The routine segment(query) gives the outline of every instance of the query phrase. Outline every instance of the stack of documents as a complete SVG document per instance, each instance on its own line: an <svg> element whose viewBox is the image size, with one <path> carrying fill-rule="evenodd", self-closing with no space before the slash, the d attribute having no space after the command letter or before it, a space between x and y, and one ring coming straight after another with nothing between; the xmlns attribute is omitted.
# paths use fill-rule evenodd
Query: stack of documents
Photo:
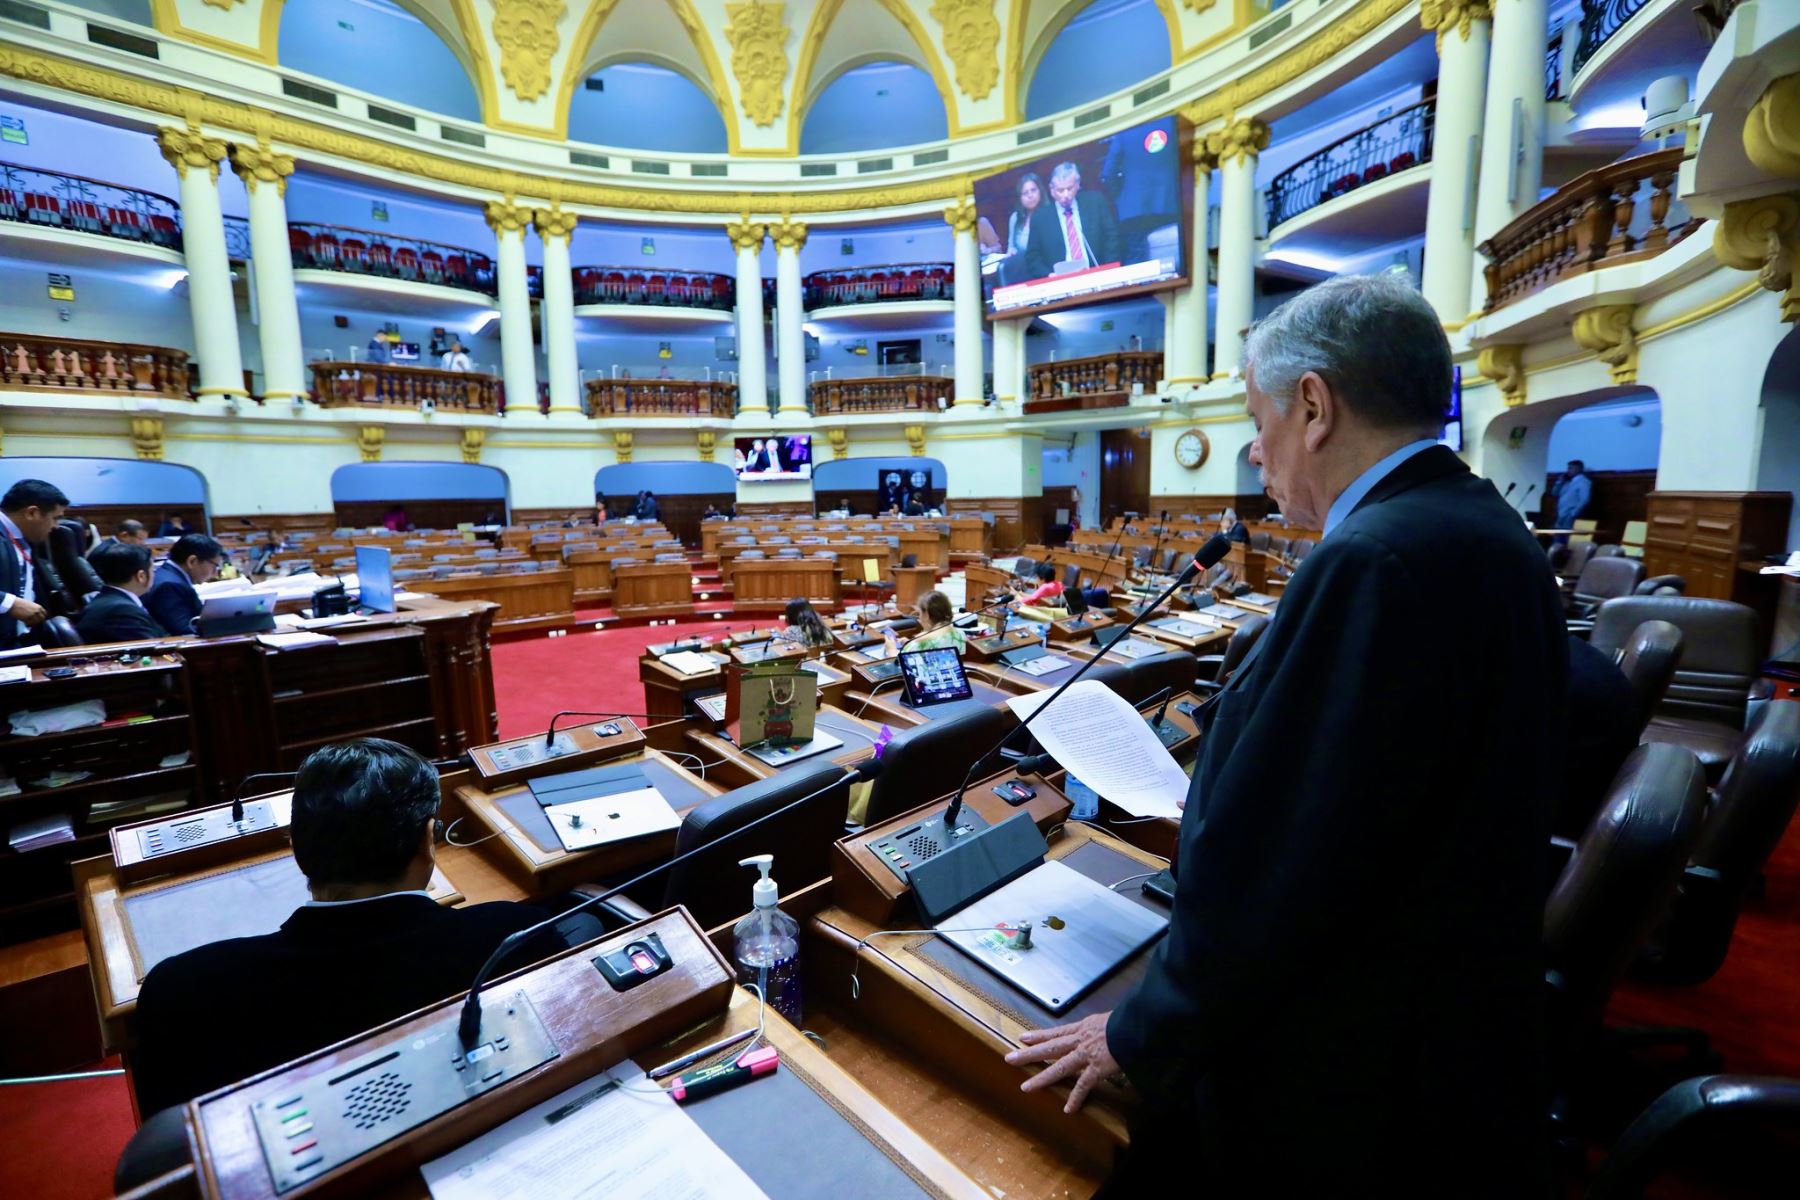
<svg viewBox="0 0 1800 1200"><path fill-rule="evenodd" d="M1126 700L1097 680L1084 679L1067 688L1055 702L1055 712L1033 722L1031 729L1046 752L1105 799L1136 817L1180 818L1179 801L1184 800L1191 782L1156 734ZM1050 692L1014 697L1007 703L1022 721L1050 698Z"/></svg>
<svg viewBox="0 0 1800 1200"><path fill-rule="evenodd" d="M75 840L70 819L65 814L51 814L41 817L21 822L13 826L8 835L8 844L12 850L22 853Z"/></svg>

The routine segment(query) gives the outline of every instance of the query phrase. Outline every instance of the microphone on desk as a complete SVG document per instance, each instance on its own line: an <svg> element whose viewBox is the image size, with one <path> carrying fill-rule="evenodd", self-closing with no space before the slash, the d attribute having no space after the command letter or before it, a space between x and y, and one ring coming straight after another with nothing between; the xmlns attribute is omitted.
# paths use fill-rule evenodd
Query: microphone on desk
<svg viewBox="0 0 1800 1200"><path fill-rule="evenodd" d="M666 716L660 717L651 714L610 711L604 712L591 712L579 710L563 710L554 715L551 720L545 736L544 748L548 749L554 745L554 736L557 731L557 723L561 718L569 716L592 718L613 718L622 717L654 721L659 720L673 719Z"/></svg>
<svg viewBox="0 0 1800 1200"><path fill-rule="evenodd" d="M261 780L278 780L285 783L292 783L297 777L298 771L253 773L240 780L232 799L231 818L232 824L240 824L244 819L244 796L253 782Z"/></svg>
<svg viewBox="0 0 1800 1200"><path fill-rule="evenodd" d="M459 1036L464 1052L473 1048L480 1033L481 1017L480 993L499 964L512 949L529 938L575 914L589 910L629 889L702 853L716 851L719 846L785 814L843 784L873 779L880 774L884 764L877 758L870 758L846 767L843 773L824 785L704 844L669 859L612 888L552 917L509 935L498 945L479 970L470 986L459 1020Z"/></svg>
<svg viewBox="0 0 1800 1200"><path fill-rule="evenodd" d="M1031 711L1016 727L1001 738L1000 742L973 762L944 813L943 825L946 832L953 828L960 813L963 797L982 765L1002 748L1012 736L1030 725L1038 716L1051 707L1057 698L1105 656L1097 655L1088 660L1051 693L1050 697ZM1119 640L1124 640L1153 612L1160 607L1178 590L1187 584L1200 572L1218 563L1230 552L1232 544L1224 534L1214 534L1179 576L1129 622L1119 636Z"/></svg>

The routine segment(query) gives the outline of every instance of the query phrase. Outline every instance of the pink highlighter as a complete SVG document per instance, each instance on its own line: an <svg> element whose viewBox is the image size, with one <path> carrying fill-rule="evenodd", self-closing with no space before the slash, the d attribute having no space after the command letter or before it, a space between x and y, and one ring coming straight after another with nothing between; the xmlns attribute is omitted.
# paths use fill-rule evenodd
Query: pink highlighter
<svg viewBox="0 0 1800 1200"><path fill-rule="evenodd" d="M775 1071L779 1062L778 1051L772 1047L763 1047L746 1053L736 1059L680 1075L668 1089L670 1095L678 1104L704 1098Z"/></svg>

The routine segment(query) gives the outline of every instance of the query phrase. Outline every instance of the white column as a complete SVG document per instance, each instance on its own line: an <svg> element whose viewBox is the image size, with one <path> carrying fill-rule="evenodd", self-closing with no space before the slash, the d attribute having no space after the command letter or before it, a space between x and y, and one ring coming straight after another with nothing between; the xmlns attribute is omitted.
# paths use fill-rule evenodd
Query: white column
<svg viewBox="0 0 1800 1200"><path fill-rule="evenodd" d="M955 205L945 210L944 218L954 229L953 335L954 339L954 403L958 405L980 405L983 399L983 295L980 257L976 237L977 212L973 198L966 195ZM1003 394L999 372L999 357L996 353L995 395Z"/></svg>
<svg viewBox="0 0 1800 1200"><path fill-rule="evenodd" d="M1206 135L1206 153L1219 163L1221 175L1221 208L1219 238L1217 323L1212 379L1222 378L1241 366L1243 333L1253 318L1254 304L1256 169L1259 152L1269 144L1269 125L1258 118L1239 118L1222 130Z"/></svg>
<svg viewBox="0 0 1800 1200"><path fill-rule="evenodd" d="M1427 29L1436 29L1440 61L1431 180L1426 219L1422 292L1445 324L1460 325L1468 314L1474 264L1475 178L1480 149L1491 24L1488 3L1426 5L1421 13Z"/></svg>
<svg viewBox="0 0 1800 1200"><path fill-rule="evenodd" d="M263 375L263 399L298 401L308 396L305 359L292 266L285 200L287 181L296 167L293 157L274 152L265 138L256 146L234 145L231 152L231 164L244 183L249 201L249 223Z"/></svg>
<svg viewBox="0 0 1800 1200"><path fill-rule="evenodd" d="M1024 401L1024 330L1027 322L1018 320L996 320L992 323L993 363L993 388L997 405Z"/></svg>
<svg viewBox="0 0 1800 1200"><path fill-rule="evenodd" d="M807 226L785 216L781 222L769 226L769 233L777 248L777 309L776 313L779 412L808 412L807 396L801 276L798 255L807 238Z"/></svg>
<svg viewBox="0 0 1800 1200"><path fill-rule="evenodd" d="M238 337L237 315L217 184L220 165L228 151L223 141L206 137L195 128L160 127L156 140L164 158L178 171L184 253L188 271L188 287L200 386L192 390L199 396L216 395L246 397Z"/></svg>
<svg viewBox="0 0 1800 1200"><path fill-rule="evenodd" d="M1537 201L1541 184L1546 102L1544 76L1546 50L1547 0L1493 0L1492 42L1487 83L1473 241L1477 247ZM1486 304L1486 279L1476 258L1468 312L1480 312Z"/></svg>
<svg viewBox="0 0 1800 1200"><path fill-rule="evenodd" d="M727 224L727 232L737 252L736 289L736 309L738 400L739 410L766 411L767 393L762 282L760 256L765 233L765 225L750 222L747 218Z"/></svg>
<svg viewBox="0 0 1800 1200"><path fill-rule="evenodd" d="M1191 283L1169 294L1165 325L1163 382L1165 391L1189 388L1207 382L1206 353L1208 334L1208 270L1210 259L1207 244L1209 186L1214 160L1203 137L1193 140L1194 194L1188 268Z"/></svg>
<svg viewBox="0 0 1800 1200"><path fill-rule="evenodd" d="M546 346L551 413L579 413L581 409L581 388L576 346L570 254L571 238L579 218L556 205L550 209L537 209L534 214L535 224L544 247L542 316L544 341Z"/></svg>
<svg viewBox="0 0 1800 1200"><path fill-rule="evenodd" d="M488 202L483 212L497 239L496 261L502 346L502 377L509 412L537 412L538 398L529 291L524 248L524 231L532 217L531 209L509 202Z"/></svg>

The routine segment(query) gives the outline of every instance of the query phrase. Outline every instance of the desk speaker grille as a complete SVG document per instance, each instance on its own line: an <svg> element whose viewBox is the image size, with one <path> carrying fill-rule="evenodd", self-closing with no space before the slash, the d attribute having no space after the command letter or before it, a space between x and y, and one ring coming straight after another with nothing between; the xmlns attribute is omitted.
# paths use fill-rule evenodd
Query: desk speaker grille
<svg viewBox="0 0 1800 1200"><path fill-rule="evenodd" d="M358 1084L345 1095L343 1120L357 1129L369 1129L403 1114L410 1105L411 1082L402 1079L397 1072L388 1072Z"/></svg>

